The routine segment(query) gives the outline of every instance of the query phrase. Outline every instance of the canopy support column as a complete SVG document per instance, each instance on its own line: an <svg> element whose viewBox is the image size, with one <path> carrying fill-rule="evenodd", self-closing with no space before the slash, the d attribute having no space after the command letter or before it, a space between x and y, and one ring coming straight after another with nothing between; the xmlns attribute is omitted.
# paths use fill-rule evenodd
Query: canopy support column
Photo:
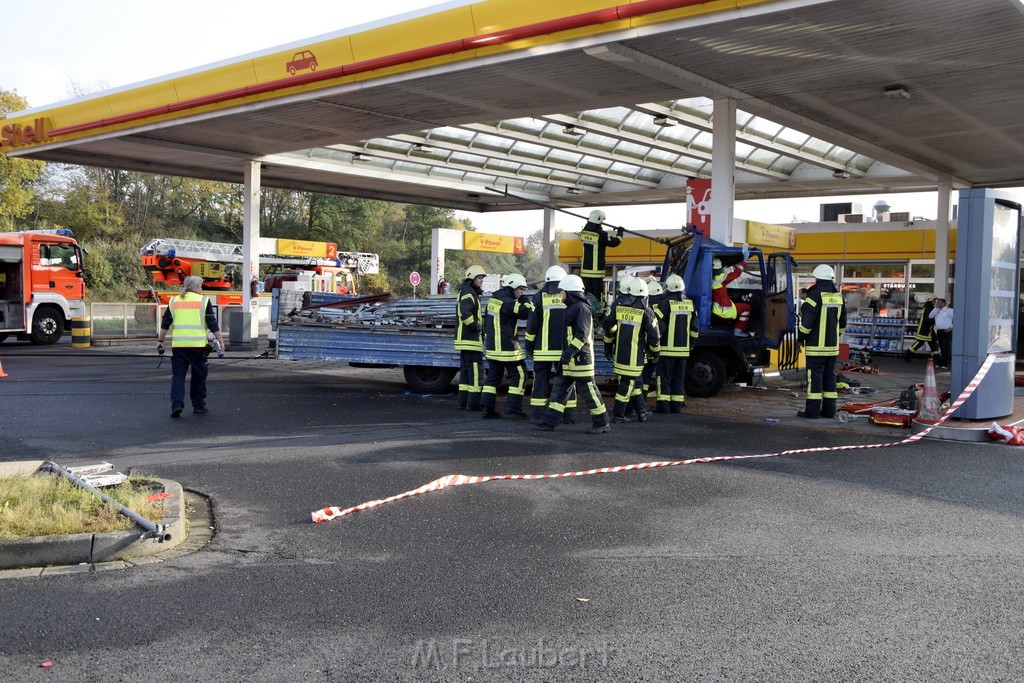
<svg viewBox="0 0 1024 683"><path fill-rule="evenodd" d="M935 246L934 291L935 297L948 298L950 217L950 211L952 184L949 179L939 181L937 191L936 236Z"/></svg>
<svg viewBox="0 0 1024 683"><path fill-rule="evenodd" d="M713 103L711 210L711 238L726 244L733 244L733 228L735 181L736 120L737 110L736 100L729 98L717 98Z"/></svg>
<svg viewBox="0 0 1024 683"><path fill-rule="evenodd" d="M258 296L253 296L253 282L259 283L259 264L261 167L260 161L250 160L245 163L244 172L243 213L243 251L242 278L243 315L244 322L248 327L248 331L240 336L244 344L254 344L258 339Z"/></svg>
<svg viewBox="0 0 1024 683"><path fill-rule="evenodd" d="M542 262L544 271L554 265L556 261L554 253L554 246L552 238L555 210L546 207L543 211L543 249Z"/></svg>

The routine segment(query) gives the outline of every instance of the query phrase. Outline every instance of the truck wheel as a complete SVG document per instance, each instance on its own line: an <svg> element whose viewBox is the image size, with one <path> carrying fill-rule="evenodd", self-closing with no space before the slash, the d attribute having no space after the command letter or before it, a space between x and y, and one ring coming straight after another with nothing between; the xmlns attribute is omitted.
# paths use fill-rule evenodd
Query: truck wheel
<svg viewBox="0 0 1024 683"><path fill-rule="evenodd" d="M714 352L698 351L693 354L687 364L687 375L685 379L685 387L687 395L694 397L703 398L711 397L717 394L723 387L726 379L726 369L724 361Z"/></svg>
<svg viewBox="0 0 1024 683"><path fill-rule="evenodd" d="M58 309L48 306L37 309L34 318L30 335L31 343L39 345L56 343L64 333L64 318Z"/></svg>
<svg viewBox="0 0 1024 683"><path fill-rule="evenodd" d="M416 393L429 394L442 393L447 391L458 370L451 368L424 366L404 366L404 377L411 390Z"/></svg>

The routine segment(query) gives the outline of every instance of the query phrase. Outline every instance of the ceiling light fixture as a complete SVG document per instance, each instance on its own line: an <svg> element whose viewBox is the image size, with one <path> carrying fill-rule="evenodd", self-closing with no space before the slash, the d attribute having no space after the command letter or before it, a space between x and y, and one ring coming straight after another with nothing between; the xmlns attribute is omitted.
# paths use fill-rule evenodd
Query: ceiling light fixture
<svg viewBox="0 0 1024 683"><path fill-rule="evenodd" d="M415 143L413 146L413 150L419 152L430 152L436 149L428 144L420 143Z"/></svg>
<svg viewBox="0 0 1024 683"><path fill-rule="evenodd" d="M665 115L656 115L653 119L654 124L661 127L667 127L677 125L678 121Z"/></svg>
<svg viewBox="0 0 1024 683"><path fill-rule="evenodd" d="M566 193L572 195L579 195L583 192L580 188L576 187L570 187L566 189Z"/></svg>
<svg viewBox="0 0 1024 683"><path fill-rule="evenodd" d="M835 169L832 174L833 177L837 179L847 179L851 177L851 173L843 169Z"/></svg>
<svg viewBox="0 0 1024 683"><path fill-rule="evenodd" d="M898 84L887 86L883 89L883 94L885 98L894 100L903 99L910 99L911 95L909 89L902 85Z"/></svg>
<svg viewBox="0 0 1024 683"><path fill-rule="evenodd" d="M358 152L352 154L352 162L364 162L369 160L369 157L366 155Z"/></svg>
<svg viewBox="0 0 1024 683"><path fill-rule="evenodd" d="M582 136L587 132L583 129L573 124L568 124L563 129L563 133L567 135L574 136Z"/></svg>

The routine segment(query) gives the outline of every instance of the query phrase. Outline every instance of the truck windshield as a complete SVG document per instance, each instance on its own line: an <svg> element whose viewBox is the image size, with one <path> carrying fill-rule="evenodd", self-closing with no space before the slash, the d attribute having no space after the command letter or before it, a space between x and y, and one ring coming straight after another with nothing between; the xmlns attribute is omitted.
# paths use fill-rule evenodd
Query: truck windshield
<svg viewBox="0 0 1024 683"><path fill-rule="evenodd" d="M45 244L40 246L40 265L45 266L56 266L63 267L72 271L78 271L80 268L78 252L73 246L64 244Z"/></svg>

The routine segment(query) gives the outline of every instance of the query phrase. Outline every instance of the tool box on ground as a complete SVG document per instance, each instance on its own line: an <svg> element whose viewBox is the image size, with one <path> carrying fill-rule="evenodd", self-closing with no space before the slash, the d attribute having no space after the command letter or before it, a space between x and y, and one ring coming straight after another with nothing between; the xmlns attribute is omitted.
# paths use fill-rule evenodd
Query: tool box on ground
<svg viewBox="0 0 1024 683"><path fill-rule="evenodd" d="M891 407L879 407L877 408L872 408L869 414L869 421L873 424L882 426L909 427L917 411Z"/></svg>

